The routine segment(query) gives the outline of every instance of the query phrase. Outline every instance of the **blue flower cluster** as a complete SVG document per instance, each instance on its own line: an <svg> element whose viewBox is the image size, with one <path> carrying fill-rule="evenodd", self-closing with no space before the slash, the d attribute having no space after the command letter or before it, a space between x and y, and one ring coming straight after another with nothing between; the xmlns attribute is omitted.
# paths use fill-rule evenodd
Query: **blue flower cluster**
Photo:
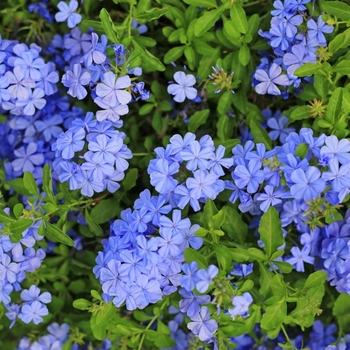
<svg viewBox="0 0 350 350"><path fill-rule="evenodd" d="M56 159L53 163L53 168L58 175L58 179L62 182L68 182L71 190L80 189L82 194L91 197L96 192L101 192L107 189L112 193L119 189L120 186L117 181L121 181L125 176L124 171L128 168L129 164L126 160L132 158L132 153L123 142L126 137L125 133L116 130L115 127L122 127L122 121L112 122L107 120L99 121L94 119L93 113L88 112L84 120L78 118L73 121L71 127L66 131L58 135L56 142L53 143L52 148L55 152Z"/></svg>
<svg viewBox="0 0 350 350"><path fill-rule="evenodd" d="M156 148L155 153L158 158L151 160L148 170L152 184L159 193L159 196L152 196L149 190L143 191L135 202L133 211L129 209L122 211L120 218L111 225L111 236L103 242L104 252L99 252L94 270L95 275L100 280L106 302L111 300L118 307L125 303L128 310L145 307L160 300L162 296L174 293L181 286L179 292L183 299L180 302L180 311L187 314L191 321L188 325L192 332L202 340L209 341L217 328L217 322L211 319L208 307L199 305L209 303L211 298L207 295L198 296L193 292L195 288L205 294L219 270L213 265L199 271L196 261L189 264L184 263L184 251L188 246L198 250L203 242L201 238L194 235L200 226L191 224L190 219L181 219L181 211L176 208L182 209L189 203L195 211L200 209L200 202L204 203L209 198L214 199L225 187L224 182L218 178L224 174L223 167L228 168L233 164L233 160L224 158L225 148L220 145L216 150L210 136L204 136L197 142L193 133L187 133L183 139L180 135L173 136L166 148ZM171 218L166 215L171 213Z"/></svg>
<svg viewBox="0 0 350 350"><path fill-rule="evenodd" d="M142 74L142 70L139 66L132 69L125 68L125 62L129 55L129 53L122 44L116 44L108 45L108 38L104 35L99 36L93 32L90 34L82 33L80 29L76 27L68 34L63 37L56 35L48 50L48 54L55 55L53 59L62 69L65 73L62 77L62 82L64 86L68 88L67 94L79 100L86 98L88 94L87 87L90 89L90 93L96 105L101 109L96 112L96 119L102 121L107 119L114 122L119 120L121 116L127 114L129 110L128 104L139 99L146 100L150 98L150 93L144 87L144 82L133 82L128 74L138 76ZM113 47L115 55L114 60L108 59L107 50L109 47Z"/></svg>
<svg viewBox="0 0 350 350"><path fill-rule="evenodd" d="M50 62L46 63L40 54L42 49L35 44L31 44L29 48L26 44L21 44L16 41L4 40L0 37L0 105L3 111L8 111L14 115L33 116L37 110L43 109L47 102L44 96L52 96L57 90L57 84L59 77L54 64Z"/></svg>
<svg viewBox="0 0 350 350"><path fill-rule="evenodd" d="M42 316L48 315L48 310L45 304L51 302L51 295L47 292L40 294L40 290L37 286L33 285L27 290L22 290L20 297L23 302L21 305L15 303L10 305L11 301L10 294L14 291L20 291L22 288L20 283L24 281L27 272L33 272L40 267L46 255L43 249L35 249L34 247L36 242L44 238L38 234L38 229L42 221L38 221L22 233L22 237L17 243L13 243L8 235L2 235L0 238L0 300L5 306L7 310L6 316L12 321L10 328L19 317L25 323L33 322L35 324L42 322ZM0 223L0 229L5 228ZM5 212L10 213L6 208Z"/></svg>
<svg viewBox="0 0 350 350"><path fill-rule="evenodd" d="M157 192L169 202L174 207L178 207L182 210L189 202L194 211L200 210L200 203L204 203L209 199L215 199L219 193L223 191L225 187L224 182L218 178L225 174L223 168L230 168L233 164L232 158L225 158L225 147L219 146L215 149L213 141L211 137L207 135L203 136L199 141L195 141L195 135L191 133L187 133L183 138L179 135L175 135L170 139L170 143L165 149L160 147L155 149L156 159L151 160L148 169L151 181Z"/></svg>
<svg viewBox="0 0 350 350"><path fill-rule="evenodd" d="M254 75L253 86L258 94L280 95L281 93L279 86L287 87L292 85L297 89L303 80L307 81L307 78L299 78L293 74L296 69L309 62L314 63L319 55L317 51L319 47L324 47L328 45L324 34L332 33L334 28L328 25L323 21L322 16L317 16L317 23L315 19L307 14L305 4L310 2L310 0L287 0L283 1L277 0L273 4L275 9L270 13L274 16L271 21L271 29L267 32L259 32L261 36L267 39L274 52L274 58L266 54L261 60L261 64L258 66ZM287 97L287 90L282 92L283 97ZM282 73L283 70L286 74Z"/></svg>
<svg viewBox="0 0 350 350"><path fill-rule="evenodd" d="M30 340L28 337L25 337L20 340L18 346L15 350L37 350L54 349L58 350L61 349L67 340L69 335L69 325L64 322L61 326L57 323L51 323L47 328L48 334L40 337L35 341Z"/></svg>

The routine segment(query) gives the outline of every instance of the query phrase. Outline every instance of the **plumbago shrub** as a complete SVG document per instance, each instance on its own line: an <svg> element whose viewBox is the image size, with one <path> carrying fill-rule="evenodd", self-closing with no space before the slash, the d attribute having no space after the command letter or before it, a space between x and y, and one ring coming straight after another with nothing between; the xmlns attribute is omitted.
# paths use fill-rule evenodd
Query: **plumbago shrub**
<svg viewBox="0 0 350 350"><path fill-rule="evenodd" d="M344 1L273 0L186 0L40 1L9 0L2 2L0 37L0 348L21 350L136 349L350 349L350 144L349 140L350 88L350 4Z"/></svg>

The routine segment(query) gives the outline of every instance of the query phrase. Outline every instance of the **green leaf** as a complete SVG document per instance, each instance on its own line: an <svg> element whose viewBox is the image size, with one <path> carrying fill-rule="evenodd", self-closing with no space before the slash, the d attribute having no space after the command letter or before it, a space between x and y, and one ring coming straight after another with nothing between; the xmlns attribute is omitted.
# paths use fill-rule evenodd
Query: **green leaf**
<svg viewBox="0 0 350 350"><path fill-rule="evenodd" d="M273 280L273 276L274 276L272 272L268 270L264 263L259 262L259 268L260 274L259 279L260 287L259 291L262 296L266 299L270 298L273 294L272 288Z"/></svg>
<svg viewBox="0 0 350 350"><path fill-rule="evenodd" d="M300 120L307 119L310 117L308 107L306 106L300 106L293 110L293 111L290 116L290 119L293 120Z"/></svg>
<svg viewBox="0 0 350 350"><path fill-rule="evenodd" d="M23 204L22 203L18 203L14 206L13 211L13 212L16 218L18 219L22 213L24 208Z"/></svg>
<svg viewBox="0 0 350 350"><path fill-rule="evenodd" d="M244 10L241 6L236 3L234 3L230 10L230 16L232 21L240 32L244 34L247 33L248 29L248 23L245 11Z"/></svg>
<svg viewBox="0 0 350 350"><path fill-rule="evenodd" d="M200 253L196 250L192 248L186 248L184 252L184 256L187 263L191 263L191 262L195 261L198 263L198 267L199 269L204 268L208 268L208 263L206 258Z"/></svg>
<svg viewBox="0 0 350 350"><path fill-rule="evenodd" d="M342 98L343 100L342 92L342 88L338 87L333 92L329 100L327 107L327 115L326 113L327 118L325 118L331 122L333 126L337 124L337 120L341 112L342 106Z"/></svg>
<svg viewBox="0 0 350 350"><path fill-rule="evenodd" d="M106 338L106 330L107 326L106 324L102 325L98 323L97 324L96 318L97 320L97 315L92 315L90 319L90 326L94 337L98 340L102 340Z"/></svg>
<svg viewBox="0 0 350 350"><path fill-rule="evenodd" d="M46 194L45 201L47 202L51 202L52 204L56 204L56 200L53 191L52 186L52 182L51 169L49 164L45 164L44 168L43 169L43 187L42 185L43 190Z"/></svg>
<svg viewBox="0 0 350 350"><path fill-rule="evenodd" d="M324 75L320 74L315 74L314 79L314 87L316 91L320 96L323 100L324 99L327 97L329 88L329 83L327 79Z"/></svg>
<svg viewBox="0 0 350 350"><path fill-rule="evenodd" d="M350 112L350 93L347 89L343 89L343 97L342 106L345 113L349 114Z"/></svg>
<svg viewBox="0 0 350 350"><path fill-rule="evenodd" d="M138 169L136 168L132 168L134 169L129 170L124 179L122 183L125 193L134 187L135 187L138 176Z"/></svg>
<svg viewBox="0 0 350 350"><path fill-rule="evenodd" d="M217 106L217 111L221 114L228 119L226 113L230 108L232 101L232 92L230 91L225 91L220 97ZM219 133L219 130L218 131Z"/></svg>
<svg viewBox="0 0 350 350"><path fill-rule="evenodd" d="M247 249L247 252L250 258L257 261L265 261L267 260L267 256L259 249L254 247Z"/></svg>
<svg viewBox="0 0 350 350"><path fill-rule="evenodd" d="M324 11L331 15L335 16L343 20L344 21L346 21L350 20L350 6L340 1L330 1L328 2L323 2L322 5L323 11Z"/></svg>
<svg viewBox="0 0 350 350"><path fill-rule="evenodd" d="M26 196L30 196L30 194L27 189L26 189L24 185L23 180L22 178L16 178L18 179L14 179L7 182L10 186L12 188L19 194Z"/></svg>
<svg viewBox="0 0 350 350"><path fill-rule="evenodd" d="M54 242L57 242L65 244L69 246L74 246L74 242L73 241L68 235L63 233L57 226L52 224L48 222L43 222L44 225L46 225L46 229L45 236L50 240Z"/></svg>
<svg viewBox="0 0 350 350"><path fill-rule="evenodd" d="M213 224L213 216L217 214L219 212L218 211L213 200L210 199L205 203L204 208L202 218L204 224L206 228L210 230L214 229Z"/></svg>
<svg viewBox="0 0 350 350"><path fill-rule="evenodd" d="M6 223L17 222L16 219L8 215L4 212L2 208L0 208L0 222L2 223Z"/></svg>
<svg viewBox="0 0 350 350"><path fill-rule="evenodd" d="M196 112L191 116L188 125L188 130L191 132L196 132L199 126L204 125L209 115L210 111L209 109L204 109L204 110Z"/></svg>
<svg viewBox="0 0 350 350"><path fill-rule="evenodd" d="M273 305L269 306L266 308L261 320L261 328L265 329L266 330L271 330L279 326L283 323L285 318L287 315L287 305L285 301L281 301Z"/></svg>
<svg viewBox="0 0 350 350"><path fill-rule="evenodd" d="M231 271L232 269L232 256L230 250L224 245L218 244L214 244L213 247L217 260L218 261L220 270L224 271L225 273Z"/></svg>
<svg viewBox="0 0 350 350"><path fill-rule="evenodd" d="M178 46L172 48L165 54L164 59L164 63L168 64L172 62L174 62L182 56L186 46Z"/></svg>
<svg viewBox="0 0 350 350"><path fill-rule="evenodd" d="M184 49L184 54L187 61L188 65L192 71L194 69L194 65L196 60L196 57L195 52L192 46L186 46L185 51Z"/></svg>
<svg viewBox="0 0 350 350"><path fill-rule="evenodd" d="M118 204L115 199L107 199L100 202L92 209L90 214L91 218L95 223L100 224L107 222L112 219L116 217L117 213L119 212L119 208Z"/></svg>
<svg viewBox="0 0 350 350"><path fill-rule="evenodd" d="M147 69L152 70L165 71L165 67L159 59L149 52L149 51L139 44L138 44L136 40L132 40L133 46L134 44L135 49L140 50L142 53L142 66Z"/></svg>
<svg viewBox="0 0 350 350"><path fill-rule="evenodd" d="M251 290L254 286L254 282L252 280L248 279L246 280L245 280L243 284L239 289L239 291L243 293L244 292Z"/></svg>
<svg viewBox="0 0 350 350"><path fill-rule="evenodd" d="M28 191L29 193L34 195L39 196L38 186L37 185L33 175L29 172L25 172L23 178L23 183L25 187Z"/></svg>
<svg viewBox="0 0 350 350"><path fill-rule="evenodd" d="M264 249L270 258L274 252L281 246L284 244L284 240L283 236L281 220L280 220L278 211L274 207L270 207L267 212L264 213L261 219L260 226L258 230L261 238L264 243Z"/></svg>
<svg viewBox="0 0 350 350"><path fill-rule="evenodd" d="M334 316L335 316L340 327L344 333L349 333L350 331L350 320L349 316L350 312L350 298L349 294L345 293L341 293L337 298L334 304L332 312Z"/></svg>
<svg viewBox="0 0 350 350"><path fill-rule="evenodd" d="M211 8L212 7L217 7L217 4L215 0L183 0L186 4L199 7Z"/></svg>
<svg viewBox="0 0 350 350"><path fill-rule="evenodd" d="M205 14L199 18L196 23L194 32L195 36L199 37L201 36L214 26L220 17L221 13L225 10L223 6L219 8L211 11L207 11L203 13Z"/></svg>
<svg viewBox="0 0 350 350"><path fill-rule="evenodd" d="M339 63L332 67L332 73L337 73L343 75L350 75L350 60L341 60Z"/></svg>
<svg viewBox="0 0 350 350"><path fill-rule="evenodd" d="M254 138L255 143L263 143L266 147L267 151L272 149L272 142L267 132L260 124L257 120L251 119L250 123L249 124L250 130Z"/></svg>
<svg viewBox="0 0 350 350"><path fill-rule="evenodd" d="M111 302L109 303L105 303L102 308L100 308L98 313L97 314L96 322L100 325L107 325L111 320L116 313L117 309L115 305Z"/></svg>
<svg viewBox="0 0 350 350"><path fill-rule="evenodd" d="M337 34L335 38L332 40L330 42L328 46L329 51L333 53L334 53L339 50L342 46L344 42L345 38L345 37L344 33L339 33L341 34Z"/></svg>
<svg viewBox="0 0 350 350"><path fill-rule="evenodd" d="M155 107L154 104L150 103L147 103L140 107L138 111L139 115L143 116L149 114L153 109Z"/></svg>
<svg viewBox="0 0 350 350"><path fill-rule="evenodd" d="M73 301L73 307L80 310L87 310L91 304L88 300L81 298Z"/></svg>
<svg viewBox="0 0 350 350"><path fill-rule="evenodd" d="M18 221L14 222L11 223L10 226L11 233L14 235L19 235L21 234L33 224L33 220L31 219L19 219Z"/></svg>
<svg viewBox="0 0 350 350"><path fill-rule="evenodd" d="M103 231L101 227L92 219L89 213L87 207L85 210L85 219L88 226L90 230L93 234L97 236L101 236L103 235Z"/></svg>
<svg viewBox="0 0 350 350"><path fill-rule="evenodd" d="M107 37L112 43L119 43L120 40L119 40L117 32L114 29L114 25L112 20L108 12L105 8L102 8L99 15L104 32L104 33Z"/></svg>
<svg viewBox="0 0 350 350"><path fill-rule="evenodd" d="M289 315L293 318L295 323L301 326L302 330L304 330L304 327L309 327L313 324L315 316L323 312L319 308L325 292L325 288L323 284L321 284L317 287L309 289L307 293L301 300L297 302L297 306Z"/></svg>
<svg viewBox="0 0 350 350"><path fill-rule="evenodd" d="M303 289L306 290L312 288L314 288L323 284L324 284L327 278L327 273L324 271L316 271L308 276L307 280L305 282Z"/></svg>
<svg viewBox="0 0 350 350"><path fill-rule="evenodd" d="M239 50L238 56L239 60L239 61L243 66L247 66L249 62L251 57L249 47L245 44L243 44Z"/></svg>
<svg viewBox="0 0 350 350"><path fill-rule="evenodd" d="M169 8L165 7L163 8L153 8L138 14L135 18L136 20L140 21L145 21L150 22L154 20L159 18L165 14L169 11Z"/></svg>
<svg viewBox="0 0 350 350"><path fill-rule="evenodd" d="M297 147L295 153L295 155L299 157L300 159L304 159L308 153L309 149L309 146L305 143L300 143Z"/></svg>
<svg viewBox="0 0 350 350"><path fill-rule="evenodd" d="M293 74L298 77L302 77L309 76L313 75L319 71L320 67L320 65L319 64L311 63L305 63L300 67L295 70Z"/></svg>
<svg viewBox="0 0 350 350"><path fill-rule="evenodd" d="M274 261L273 263L284 273L285 273L289 274L288 273L292 272L293 268L289 263L285 262Z"/></svg>
<svg viewBox="0 0 350 350"><path fill-rule="evenodd" d="M248 27L247 34L254 36L257 34L258 30L260 27L260 16L256 13L251 16L250 17L248 23Z"/></svg>
<svg viewBox="0 0 350 350"><path fill-rule="evenodd" d="M229 248L230 255L233 261L236 262L244 262L249 260L250 258L248 254L247 255L247 250L240 248Z"/></svg>
<svg viewBox="0 0 350 350"><path fill-rule="evenodd" d="M225 222L225 212L224 210L220 210L218 213L213 216L213 228L216 229L220 229L221 227Z"/></svg>
<svg viewBox="0 0 350 350"><path fill-rule="evenodd" d="M229 236L235 242L242 244L245 242L248 230L248 225L242 220L242 216L233 208L229 206L224 206L222 210L225 212L225 222L223 223L222 228Z"/></svg>

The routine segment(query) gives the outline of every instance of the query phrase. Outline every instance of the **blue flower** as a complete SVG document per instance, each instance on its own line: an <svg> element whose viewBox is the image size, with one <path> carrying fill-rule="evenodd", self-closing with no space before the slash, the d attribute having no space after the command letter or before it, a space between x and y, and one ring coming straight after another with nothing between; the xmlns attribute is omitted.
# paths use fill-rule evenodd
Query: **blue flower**
<svg viewBox="0 0 350 350"><path fill-rule="evenodd" d="M164 194L168 193L169 191L173 191L177 185L178 181L171 177L179 171L179 163L173 163L169 165L168 161L164 159L158 159L155 165L157 170L150 172L150 177L151 183L159 193Z"/></svg>
<svg viewBox="0 0 350 350"><path fill-rule="evenodd" d="M320 173L319 169L311 165L305 172L301 169L296 169L291 175L291 181L295 182L291 187L291 193L294 198L299 199L303 199L311 202L315 198L319 196L322 191L326 188L326 184L324 179L320 178L321 173Z"/></svg>
<svg viewBox="0 0 350 350"><path fill-rule="evenodd" d="M289 80L287 76L288 75L282 74L282 68L275 63L271 63L268 74L265 70L259 69L255 72L254 78L259 82L255 87L256 92L259 94L265 94L267 93L273 95L280 95L281 93L276 84L284 86L289 86Z"/></svg>
<svg viewBox="0 0 350 350"><path fill-rule="evenodd" d="M83 128L79 128L74 132L70 129L64 133L59 136L56 142L56 146L57 150L61 151L62 157L64 159L70 159L74 157L75 152L81 151L83 148L85 143L83 139L85 138L85 132Z"/></svg>
<svg viewBox="0 0 350 350"><path fill-rule="evenodd" d="M83 17L79 14L73 12L76 11L78 7L78 1L74 0L70 0L70 1L69 5L62 1L59 2L57 6L60 11L54 15L57 22L63 22L67 21L68 28L72 28L76 27L76 25L80 23Z"/></svg>
<svg viewBox="0 0 350 350"><path fill-rule="evenodd" d="M255 193L258 189L259 185L265 180L264 171L260 170L261 166L261 162L257 160L253 159L254 160L250 160L247 167L243 165L238 165L234 171L234 177L235 183L239 189L244 189L247 185L247 191L250 193Z"/></svg>
<svg viewBox="0 0 350 350"><path fill-rule="evenodd" d="M14 154L16 158L12 163L14 171L22 171L23 173L27 171L32 172L34 171L34 166L42 165L44 162L44 156L42 153L38 153L38 146L35 142L30 142L27 146L23 146L18 149L14 150Z"/></svg>
<svg viewBox="0 0 350 350"><path fill-rule="evenodd" d="M332 33L334 29L333 27L328 25L323 21L322 16L319 16L317 20L317 25L316 22L312 18L308 20L307 25L308 29L309 27L308 33L308 37L311 39L317 37L317 39L319 43L319 45L324 46L328 45L325 37L323 33L327 33L328 34Z"/></svg>
<svg viewBox="0 0 350 350"><path fill-rule="evenodd" d="M189 292L182 288L179 290L179 294L184 298L180 300L179 305L180 311L183 313L187 313L188 317L192 317L199 313L200 309L200 304L206 304L210 302L210 296L208 295L204 295L202 296L196 295L192 292Z"/></svg>
<svg viewBox="0 0 350 350"><path fill-rule="evenodd" d="M180 280L181 286L186 290L189 292L193 290L195 288L196 284L199 280L197 274L198 265L197 262L192 262L189 264L183 264L182 269L185 275L181 275Z"/></svg>
<svg viewBox="0 0 350 350"><path fill-rule="evenodd" d="M51 302L52 298L51 294L49 292L45 292L40 295L40 290L37 286L33 285L28 289L30 290L25 289L21 292L21 296L20 294L22 300L28 302L39 301L42 303L46 304Z"/></svg>
<svg viewBox="0 0 350 350"><path fill-rule="evenodd" d="M198 170L193 173L194 178L187 178L186 183L187 187L190 191L191 196L195 199L199 199L202 197L211 199L215 199L217 195L217 191L215 189L214 185L217 181L217 176L213 173L209 173L206 171Z"/></svg>
<svg viewBox="0 0 350 350"><path fill-rule="evenodd" d="M304 262L311 264L315 263L314 262L314 257L309 256L310 252L310 247L308 246L304 246L301 251L298 247L294 246L291 250L293 257L290 257L286 259L286 263L287 262L293 266L298 272L303 272L305 271L304 266Z"/></svg>
<svg viewBox="0 0 350 350"><path fill-rule="evenodd" d="M35 107L39 110L43 109L46 104L46 100L43 98L45 95L45 91L40 88L36 88L34 91L30 90L29 91L28 97L24 99L18 99L16 102L16 107L23 107L23 114L30 116L33 116L35 113Z"/></svg>
<svg viewBox="0 0 350 350"><path fill-rule="evenodd" d="M270 118L267 122L268 127L272 129L274 129L268 133L272 141L279 139L282 144L286 142L285 141L288 135L295 130L293 127L286 127L286 126L288 122L288 118L287 117L282 115L277 121L275 118Z"/></svg>
<svg viewBox="0 0 350 350"><path fill-rule="evenodd" d="M69 88L68 92L71 96L75 97L80 100L85 98L87 95L87 90L83 86L88 85L91 80L91 75L89 71L83 70L80 63L76 63L73 67L73 71L69 70L62 76L62 81L63 85Z"/></svg>
<svg viewBox="0 0 350 350"><path fill-rule="evenodd" d="M101 64L105 62L106 58L106 56L101 50L101 49L98 44L98 36L94 31L91 35L91 43L90 48L85 54L82 59L84 63L86 68L87 68L92 65L93 62L97 64Z"/></svg>
<svg viewBox="0 0 350 350"><path fill-rule="evenodd" d="M103 76L102 83L99 83L96 87L96 92L97 96L102 97L104 102L110 106L115 107L119 103L123 105L128 104L131 100L131 94L128 92L122 89L130 87L131 81L129 76L122 76L117 79L115 73L111 72L106 72Z"/></svg>
<svg viewBox="0 0 350 350"><path fill-rule="evenodd" d="M192 322L188 323L187 327L192 331L194 335L198 336L198 338L202 341L206 341L212 338L218 327L218 325L216 321L212 319L210 319L210 314L208 309L206 306L202 306L200 311L199 313L192 317L191 318Z"/></svg>
<svg viewBox="0 0 350 350"><path fill-rule="evenodd" d="M281 197L283 193L283 189L277 189L275 192L273 186L268 185L264 187L265 193L259 195L258 199L259 203L261 200L260 209L264 212L266 212L270 206L275 206L278 204L282 203Z"/></svg>
<svg viewBox="0 0 350 350"><path fill-rule="evenodd" d="M292 46L292 53L286 53L283 57L283 64L287 66L288 66L287 71L287 72L292 78L296 77L293 74L295 70L303 65L303 64L311 62L311 63L315 63L315 58L308 55L307 55L305 46L303 44L300 44Z"/></svg>
<svg viewBox="0 0 350 350"><path fill-rule="evenodd" d="M30 304L24 304L22 307L21 311L18 316L23 322L29 324L32 320L35 325L36 325L42 322L43 320L42 316L47 316L49 312L48 311L47 307L40 302L39 301L35 301Z"/></svg>
<svg viewBox="0 0 350 350"><path fill-rule="evenodd" d="M184 72L179 71L174 74L174 80L175 80L177 84L173 83L168 86L167 90L169 94L174 95L174 100L179 103L183 102L186 98L193 100L197 95L197 91L193 86L196 82L196 81L195 77L191 74L186 75Z"/></svg>
<svg viewBox="0 0 350 350"><path fill-rule="evenodd" d="M330 159L336 158L339 162L339 163L343 164L350 163L350 143L347 139L343 139L339 141L336 136L332 135L332 136L327 137L325 141L326 146L321 147L321 156L323 157L327 157Z"/></svg>
<svg viewBox="0 0 350 350"><path fill-rule="evenodd" d="M239 315L243 317L247 317L249 316L248 311L249 311L249 307L253 301L253 299L250 293L246 292L241 296L234 296L232 302L234 309L229 309L228 311L230 315L231 315L233 319L237 316Z"/></svg>
<svg viewBox="0 0 350 350"><path fill-rule="evenodd" d="M207 269L201 269L197 272L197 276L198 282L197 280L196 286L197 290L201 293L205 293L208 289L209 287L212 283L214 278L215 278L219 271L218 267L214 265L210 265Z"/></svg>

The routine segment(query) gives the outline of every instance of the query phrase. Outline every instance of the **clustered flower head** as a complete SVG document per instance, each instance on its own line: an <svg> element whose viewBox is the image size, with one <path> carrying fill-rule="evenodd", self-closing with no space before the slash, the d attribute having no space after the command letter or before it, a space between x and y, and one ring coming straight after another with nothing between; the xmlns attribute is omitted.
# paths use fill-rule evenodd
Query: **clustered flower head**
<svg viewBox="0 0 350 350"><path fill-rule="evenodd" d="M42 240L43 236L39 235L38 231L41 221L37 221L29 228L24 231L21 238L15 243L11 241L9 235L2 235L0 238L0 302L3 303L7 311L5 314L12 322L10 326L11 328L19 317L25 323L31 323L38 324L43 321L43 317L49 314L46 304L51 302L51 294L47 292L40 293L40 289L35 285L31 285L29 289L22 289L21 283L25 280L27 274L35 271L40 267L46 255L45 251L41 248L35 248L36 242ZM21 291L20 298L23 302L19 304L17 299L15 303L11 304L11 293L14 291ZM0 224L0 230L4 229L4 225ZM5 209L5 213L9 214L9 210Z"/></svg>
<svg viewBox="0 0 350 350"><path fill-rule="evenodd" d="M99 121L93 119L94 113L88 112L84 120L76 119L72 122L72 126L66 131L58 135L57 140L52 146L56 158L53 164L53 168L58 175L58 179L62 182L68 182L71 190L80 189L82 194L87 196L92 197L95 192L101 192L106 189L112 193L119 189L118 181L122 180L129 165L126 159L132 158L132 153L123 142L126 136L123 132L116 130L115 127L122 127L122 122L113 123L107 120Z"/></svg>
<svg viewBox="0 0 350 350"><path fill-rule="evenodd" d="M54 349L61 349L68 339L69 333L70 328L68 324L64 323L61 326L57 323L51 323L47 328L48 334L44 335L40 337L34 341L27 337L23 337L19 342L18 346L15 350L31 350Z"/></svg>
<svg viewBox="0 0 350 350"><path fill-rule="evenodd" d="M296 1L298 0L284 1L276 0L273 5L276 10L270 11L273 16L271 23L271 29L267 32L259 32L261 36L267 39L274 52L274 58L266 54L261 60L261 64L257 68L253 77L253 86L258 94L281 95L280 87L294 86L294 88L299 88L302 83L309 78L299 78L293 74L296 69L307 63L316 63L318 56L317 51L318 47L324 47L328 45L324 34L332 33L334 28L326 24L323 20L321 15L317 17L317 24L313 17L309 16L304 5L311 0ZM285 88L282 92L283 97L287 98L287 90Z"/></svg>

